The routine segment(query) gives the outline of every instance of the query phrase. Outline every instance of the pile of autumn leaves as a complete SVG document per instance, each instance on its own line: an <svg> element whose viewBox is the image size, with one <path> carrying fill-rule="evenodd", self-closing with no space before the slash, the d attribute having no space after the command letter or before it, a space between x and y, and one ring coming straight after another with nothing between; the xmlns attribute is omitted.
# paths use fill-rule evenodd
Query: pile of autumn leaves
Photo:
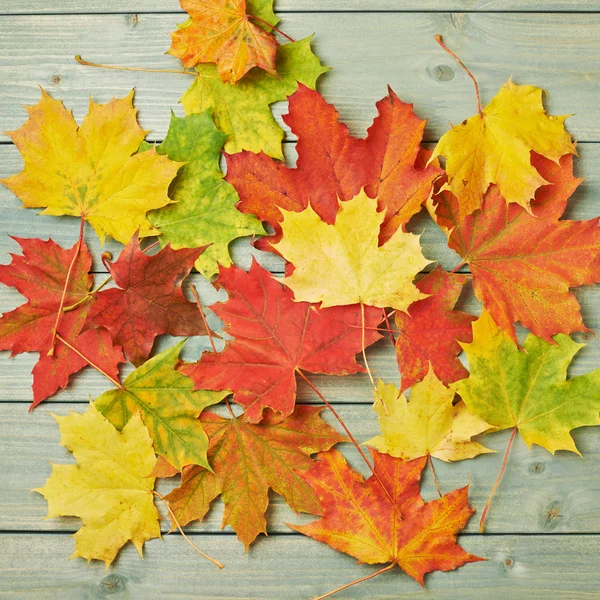
<svg viewBox="0 0 600 600"><path fill-rule="evenodd" d="M43 489L50 516L73 515L82 518L74 555L109 563L130 539L141 553L144 541L161 535L154 500L155 478L181 474L181 484L165 498L179 525L203 519L219 494L225 503L223 524L233 527L246 549L265 528L270 487L294 509L321 516L312 523L294 528L364 562L396 564L422 584L426 572L452 569L480 559L464 551L454 538L471 516L466 486L425 504L418 487L426 459L461 460L490 451L471 437L508 428L549 450L577 450L569 432L575 427L600 424L600 370L567 381L566 370L580 347L568 334L586 329L570 287L600 282L600 234L597 221L560 220L579 181L573 175L574 146L561 118L545 115L539 89L507 83L485 109L444 135L432 154L420 147L425 122L392 92L377 104L378 115L364 140L351 137L334 109L314 90L318 76L326 70L310 50L310 38L279 46L266 24L277 24L269 2L253 2L253 17L236 1L236 13L195 9L182 0L192 18L174 33L171 51L198 74L182 101L187 117L173 116L167 137L156 147L145 142L130 96L101 105L93 103L80 127L62 104L44 93L24 125L10 134L24 158L24 171L3 181L28 207L45 207L44 214L79 216L81 237L70 250L40 239L17 239L23 251L0 269L0 282L16 288L28 301L0 319L0 350L40 353L33 374L33 407L66 386L71 375L90 365L114 384L84 412L57 418L64 444L79 464L56 465ZM363 371L355 356L380 339L393 313L401 387L379 381L374 396L382 434L369 441L373 475L365 481L332 446L346 439L321 419L319 407L296 405L296 381L312 372L340 376ZM431 261L422 255L419 237L405 230L409 220L425 206L448 237L448 244L470 267L474 292L484 308L480 319L453 309L469 276L436 268L421 278L419 274ZM227 292L228 300L211 306L229 336L218 353L200 304L188 301L180 286L193 267ZM277 279L254 261L248 273L231 263L229 243L242 236L257 236L256 247L286 259L286 277ZM102 256L111 276L94 288L91 253L82 238L86 220L103 240L107 235L126 245L117 260ZM214 348L192 364L178 359L183 342L152 356L153 341L160 334L184 336L210 335ZM298 139L296 168L280 163L282 134L268 105L289 96L289 112L283 119ZM513 327L518 321L532 331L520 348ZM225 400L230 418L203 410ZM136 368L121 382L119 364L129 360ZM140 239L155 236L163 249L143 248ZM245 410L234 418L229 397ZM223 148L228 167L225 177L219 163ZM469 372L457 358L462 349L467 355ZM445 156L445 172L436 157ZM411 387L410 401L401 393Z"/></svg>

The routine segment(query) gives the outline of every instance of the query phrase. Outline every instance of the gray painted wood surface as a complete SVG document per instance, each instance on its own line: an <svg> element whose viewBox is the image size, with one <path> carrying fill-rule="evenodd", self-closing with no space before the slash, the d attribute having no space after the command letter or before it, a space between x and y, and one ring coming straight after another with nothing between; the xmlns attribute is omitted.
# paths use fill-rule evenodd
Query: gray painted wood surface
<svg viewBox="0 0 600 600"><path fill-rule="evenodd" d="M550 92L548 107L554 114L574 113L567 126L580 142L576 173L586 179L573 198L567 217L588 219L600 213L600 114L597 109L600 86L600 14L580 14L600 10L597 0L283 0L279 3L285 31L298 38L316 31L315 48L325 63L335 67L320 87L355 135L363 135L375 114L374 102L384 95L388 83L423 116L428 116L427 141L437 140L450 121L457 123L475 111L472 84L432 40L440 32L477 74L486 101L511 74L517 82L538 84ZM45 501L29 489L41 485L50 472L49 460L68 463L71 459L58 443L58 430L49 413L83 409L88 401L110 387L102 376L88 369L74 378L73 384L30 414L32 353L8 360L8 353L0 353L0 596L8 598L309 598L376 570L290 531L284 522L308 522L310 516L293 514L274 494L268 516L269 539L262 537L246 556L230 530L220 531L222 507L217 501L204 524L189 527L200 547L227 564L222 572L199 559L177 534L147 543L144 562L130 546L106 573L102 565L66 560L74 546L69 534L78 528L77 519L43 520ZM583 428L574 433L583 457L565 453L551 454L516 441L504 480L488 519L488 535L478 535L475 516L460 543L489 560L428 578L426 592L398 570L340 594L339 598L593 598L599 595L600 511L600 438L596 430ZM168 46L168 33L181 18L176 0L0 0L0 63L0 130L17 128L26 116L20 105L37 102L41 84L82 118L91 92L100 102L134 87L142 124L158 141L164 137L170 112L189 83L184 76L94 70L77 65L71 57L78 53L91 60L156 68L177 68L177 61L161 54ZM76 242L76 220L36 216L4 188L0 189L0 263L19 248L7 235L51 237L65 246ZM367 376L310 377L338 409L361 442L377 432ZM508 432L500 432L484 440L500 453L453 465L435 464L443 491L471 482L471 502L480 511L499 468ZM411 229L421 234L425 254L450 269L460 261L445 245L444 237L424 213L411 222ZM382 380L399 381L394 350L386 338L369 350L370 364ZM588 344L573 361L571 377L600 366L600 338L579 334L575 338ZM600 328L600 290L590 286L576 291L587 325L597 332ZM246 268L253 253L266 268L280 274L281 261L252 249L246 239L233 245L234 260ZM4 136L0 140L0 179L18 171L23 162ZM226 298L194 274L204 305ZM22 300L16 291L1 287L0 312L12 309ZM208 345L203 338L188 341L184 356L191 361ZM104 270L98 259L101 249L91 229L87 235L100 279ZM477 315L481 307L468 292L458 306ZM316 402L313 392L301 383L298 393L299 402ZM353 447L341 447L355 467L366 473ZM427 472L422 492L426 499L436 497ZM291 164L295 159L294 143L287 143L285 152ZM169 345L173 340L165 337L157 341L156 350ZM283 103L274 108L278 117L286 111ZM160 483L163 493L177 481ZM118 255L118 244L103 247ZM516 14L511 11L540 11L532 14Z"/></svg>
<svg viewBox="0 0 600 600"><path fill-rule="evenodd" d="M280 0L275 3L278 13L312 11L318 12L331 11L341 12L352 11L374 12L379 10L400 12L421 11L498 11L546 11L567 12L578 11L595 12L599 10L596 0ZM131 0L125 3L118 0L48 0L1 0L0 5L0 15L22 14L99 13L141 13L146 12L159 13L182 12L178 0Z"/></svg>
<svg viewBox="0 0 600 600"><path fill-rule="evenodd" d="M128 547L107 574L99 564L83 568L79 561L68 562L63 558L71 553L73 543L68 534L53 533L41 536L34 534L5 535L6 542L16 549L17 560L4 554L0 558L4 570L2 584L11 590L4 595L9 598L53 600L57 598L90 599L206 598L226 600L252 598L263 600L302 600L326 593L356 577L358 572L365 576L378 570L367 566L357 568L355 560L305 537L282 535L259 541L245 556L241 545L232 543L223 535L196 535L193 539L205 551L219 558L227 566L221 571L198 557L177 534L149 542L142 562L133 547ZM508 536L463 536L461 542L468 551L488 557L488 561L467 565L459 571L432 574L427 581L427 591L398 570L387 572L377 579L337 595L338 599L392 600L413 598L454 600L509 599L548 600L570 600L595 599L600 585L600 572L589 558L600 553L600 538L596 536Z"/></svg>
<svg viewBox="0 0 600 600"><path fill-rule="evenodd" d="M553 114L575 114L567 121L570 130L578 141L600 141L600 112L597 107L600 73L597 54L600 14L422 13L301 13L287 15L282 26L296 40L316 32L314 47L324 63L335 68L323 77L321 89L329 101L334 103L354 134L363 135L375 115L375 102L386 94L388 84L406 101L415 103L417 114L429 117L425 138L434 141L448 129L448 122L459 123L476 111L473 85L457 64L435 43L435 35L440 33L478 77L484 102L488 102L511 75L515 82L534 84L551 91L547 104ZM97 101L105 101L114 95L123 96L135 86L142 127L152 130L151 138L162 139L167 129L171 108L182 111L176 104L192 78L180 74L108 71L79 65L73 58L75 54L99 63L152 68L181 69L176 58L163 54L169 46L169 31L173 30L176 15L147 14L133 20L129 15L18 16L0 19L0 79L4 82L0 99L3 131L18 127L27 116L21 105L37 103L41 84L73 110L78 120L86 113L91 93ZM284 104L279 102L274 109L277 116L283 112Z"/></svg>

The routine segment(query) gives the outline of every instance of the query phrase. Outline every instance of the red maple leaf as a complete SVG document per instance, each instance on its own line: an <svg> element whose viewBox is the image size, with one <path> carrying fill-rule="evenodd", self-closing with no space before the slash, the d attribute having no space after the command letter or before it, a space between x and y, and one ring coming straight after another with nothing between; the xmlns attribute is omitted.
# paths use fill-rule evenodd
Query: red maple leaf
<svg viewBox="0 0 600 600"><path fill-rule="evenodd" d="M386 218L381 228L380 243L385 242L419 210L423 202L430 197L433 182L444 172L435 165L424 166L423 151L420 146L426 121L420 119L412 112L412 105L403 103L390 88L388 96L377 103L379 114L363 140L350 136L348 128L338 120L339 115L333 106L327 103L319 93L299 84L298 90L289 98L289 113L283 119L298 137L297 149L298 157L296 168L289 168L264 154L254 154L247 151L227 156L227 181L235 186L240 196L238 207L242 212L254 214L271 225L275 231L275 236L258 240L257 247L270 250L270 242L279 242L281 235L280 222L282 218L279 208L300 212L310 204L324 221L333 224L338 208L338 199L347 200L357 195L364 186L369 197L378 197L379 210L386 210Z"/></svg>
<svg viewBox="0 0 600 600"><path fill-rule="evenodd" d="M495 185L486 194L482 208L459 222L458 201L448 191L439 196L436 211L438 223L449 230L449 246L459 254L470 267L473 277L474 291L498 325L516 341L514 323L519 322L537 336L551 343L554 334L588 330L582 320L579 304L568 288L600 282L600 233L598 217L587 221L560 220L570 197L582 180L573 177L572 155L563 156L558 164L532 153L532 164L549 183L538 190L531 206L532 214L516 204L507 205Z"/></svg>
<svg viewBox="0 0 600 600"><path fill-rule="evenodd" d="M55 326L68 271L78 244L67 250L60 247L53 240L14 238L22 248L22 255L12 255L12 263L0 266L0 282L16 288L29 301L10 312L4 314L0 320L0 350L11 350L11 356L25 352L38 352L40 357L33 370L33 401L30 410L58 390L66 387L70 375L82 369L88 362L57 338L55 342L53 355L49 356ZM93 261L86 245L82 242L72 268L63 306L68 307L86 299L76 308L62 314L57 331L58 335L70 345L84 353L86 357L112 377L118 378L118 363L125 362L120 347L114 347L106 330L81 334L91 302L89 292L94 278L89 272Z"/></svg>
<svg viewBox="0 0 600 600"><path fill-rule="evenodd" d="M462 350L458 342L472 342L472 331L471 324L477 317L453 309L468 278L464 275L446 273L440 266L435 269L416 284L420 291L430 296L411 305L408 314L396 312L396 323L399 333L396 343L397 359L402 376L401 391L408 389L416 382L422 380L427 373L430 363L437 376L445 385L467 377L469 373L457 358Z"/></svg>
<svg viewBox="0 0 600 600"><path fill-rule="evenodd" d="M289 525L294 529L358 559L359 563L376 564L392 563L385 570L397 565L420 584L424 585L424 575L430 572L453 570L467 563L485 560L467 552L456 542L456 534L462 530L474 512L468 503L468 486L453 491L435 500L425 503L420 496L420 480L426 457L406 462L371 449L375 474L366 480L349 466L337 450L318 453L319 461L304 476L315 489L321 501L324 517L303 526Z"/></svg>
<svg viewBox="0 0 600 600"><path fill-rule="evenodd" d="M181 336L203 335L207 333L202 316L197 306L184 297L181 287L182 281L189 273L204 248L174 250L168 245L154 255L146 255L141 249L138 237L134 236L115 262L109 266L110 273L118 287L99 292L88 316L88 328L105 327L109 332L114 342L122 346L128 359L137 367L146 361L149 356L156 336L162 334Z"/></svg>
<svg viewBox="0 0 600 600"><path fill-rule="evenodd" d="M270 408L287 418L294 410L296 391L295 369L300 369L313 373L343 375L364 371L354 358L361 350L361 311L358 305L319 309L314 305L304 302L295 302L291 292L254 261L248 273L237 267L221 268L216 284L227 291L229 298L226 303L213 305L212 309L225 325L225 330L236 339L227 342L224 351L219 353L204 353L198 363L183 365L180 369L194 380L197 389L230 390L234 393L234 400L245 407L245 414L249 422L255 423L261 420L264 408ZM365 326L374 329L381 322L382 310L365 306ZM373 329L365 329L365 344L370 345L382 336Z"/></svg>

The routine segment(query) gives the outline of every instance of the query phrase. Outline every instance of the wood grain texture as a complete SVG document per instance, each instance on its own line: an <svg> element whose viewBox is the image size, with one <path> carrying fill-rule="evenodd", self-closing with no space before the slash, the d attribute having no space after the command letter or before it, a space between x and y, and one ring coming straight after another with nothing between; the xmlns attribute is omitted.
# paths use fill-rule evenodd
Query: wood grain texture
<svg viewBox="0 0 600 600"><path fill-rule="evenodd" d="M547 106L553 114L575 114L568 121L569 129L579 141L600 141L600 112L596 109L600 77L597 59L600 14L521 14L497 13L410 13L402 14L364 13L301 13L287 15L281 27L297 40L316 31L314 48L325 64L335 68L323 78L321 89L327 99L335 104L355 135L363 135L375 114L375 102L386 94L388 83L405 101L416 103L417 114L429 118L425 139L435 140L448 129L448 122L457 123L474 114L476 106L472 83L460 68L434 41L439 32L478 77L484 102L488 102L511 75L515 82L538 85L551 92ZM147 14L133 20L127 15L18 16L0 19L0 79L4 82L0 95L1 131L17 128L26 117L22 104L35 104L39 98L39 84L47 88L54 97L63 99L79 120L86 112L91 92L97 102L124 95L133 87L137 89L136 102L143 128L153 130L152 137L162 140L168 127L169 109L175 106L192 77L174 74L121 72L79 66L72 57L78 53L90 61L128 66L180 69L181 65L175 58L162 54L169 46L169 34L178 19L176 15ZM279 119L285 105L281 102L273 108Z"/></svg>
<svg viewBox="0 0 600 600"><path fill-rule="evenodd" d="M581 428L575 432L575 439L584 457L562 451L554 457L538 446L529 449L520 438L515 443L504 477L487 520L486 533L600 533L600 506L596 500L600 492L600 479L597 473L597 465L600 458L600 438L593 428ZM42 486L51 471L49 461L63 464L73 461L60 445L58 427L46 408L28 415L25 404L3 403L0 407L0 419L7 431L0 437L0 454L3 458L3 484L0 488L0 531L74 531L79 528L79 520L74 518L43 519L48 509L46 502L38 493L29 493L32 488ZM471 482L470 501L480 515L500 468L509 432L501 432L482 437L481 442L498 452L450 465L434 459L437 478L443 491L447 492ZM360 442L370 439L379 432L375 414L369 404L358 405L340 404L337 410ZM306 523L314 519L308 515L296 515L277 494L271 493L272 504L267 513L268 531L293 534L284 523ZM221 528L223 505L216 500L206 522L191 524L186 530L205 533L218 533ZM343 443L339 447L354 467L367 477L367 469L354 447ZM81 412L87 407L81 404L61 404L50 407L51 411L62 416L72 409ZM423 497L429 500L437 497L427 469L424 474ZM179 477L159 481L157 490L164 495L179 483ZM478 533L478 521L476 517L470 521L466 531ZM322 415L334 427L337 422L325 408ZM169 520L163 522L163 531L169 531ZM167 512L157 503L165 518ZM228 526L226 532L233 533Z"/></svg>
<svg viewBox="0 0 600 600"><path fill-rule="evenodd" d="M598 5L595 0L418 0L275 0L275 8L278 13L310 11L320 12L331 11L341 12L350 11L376 11L380 10L400 12L405 11L499 11L556 11L560 12L577 11L598 11ZM161 13L182 12L178 0L133 0L126 2L118 0L88 0L84 3L79 0L6 0L0 7L0 15L64 13Z"/></svg>
<svg viewBox="0 0 600 600"><path fill-rule="evenodd" d="M86 565L82 559L65 560L73 551L73 540L66 534L5 534L2 539L14 552L0 552L0 595L10 598L78 600L82 598L145 600L149 598L183 599L202 598L221 599L302 600L326 593L341 585L376 571L377 566L357 566L355 559L336 552L325 545L301 536L277 536L260 542L244 556L242 546L230 536L216 535L194 536L194 540L205 551L226 564L221 571L196 555L178 534L146 543L143 562L131 545L121 553L116 564L107 571L100 564ZM450 600L512 599L521 600L578 600L595 598L600 587L600 572L595 561L588 559L600 553L600 536L564 536L551 538L536 536L462 536L459 541L468 551L488 558L487 562L474 563L448 573L434 573L426 577L427 591L397 569L337 595L336 599L396 600L416 597Z"/></svg>

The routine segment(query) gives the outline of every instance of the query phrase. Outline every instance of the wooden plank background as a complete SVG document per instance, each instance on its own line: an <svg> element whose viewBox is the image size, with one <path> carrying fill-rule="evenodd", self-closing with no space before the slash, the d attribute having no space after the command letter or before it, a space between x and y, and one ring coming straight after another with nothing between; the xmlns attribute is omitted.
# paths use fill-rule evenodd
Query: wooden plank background
<svg viewBox="0 0 600 600"><path fill-rule="evenodd" d="M472 86L466 76L435 43L434 35L440 32L477 75L486 102L511 74L516 82L536 84L549 90L548 108L555 114L574 114L566 123L580 145L576 173L586 179L574 196L567 216L587 219L599 214L600 170L600 66L600 4L595 0L283 0L277 5L284 31L297 38L316 32L314 49L333 70L322 79L321 90L356 135L364 135L388 82L404 100L414 102L416 113L429 118L425 139L432 144L446 130L448 121L459 122L476 110ZM68 562L78 519L44 520L46 501L28 490L42 484L51 471L48 461L68 462L50 411L61 414L80 409L108 387L102 377L89 369L32 415L27 413L35 354L21 355L10 361L3 352L0 375L0 596L11 598L310 598L375 570L289 530L284 522L307 522L311 517L294 515L275 495L268 513L269 539L261 538L246 555L230 530L220 531L222 508L218 502L205 523L189 527L200 547L226 564L223 572L200 560L177 534L147 543L143 562L129 546L108 571L79 559ZM477 533L476 517L460 540L464 547L489 559L448 574L434 574L427 579L427 592L398 570L337 595L341 598L406 598L420 595L429 598L590 598L599 596L600 510L600 437L592 428L574 432L583 456L527 448L520 439L515 445L505 477L489 516L486 536ZM175 0L0 0L0 130L16 129L26 119L22 104L36 103L41 85L81 117L85 114L90 93L100 102L134 88L142 126L152 130L151 139L161 140L166 131L171 107L181 115L178 98L190 82L185 76L96 70L77 65L74 54L103 63L178 69L178 61L162 54L169 44L168 32L184 18ZM76 242L77 220L35 216L4 187L0 188L0 262L7 263L19 246L6 235L51 237L64 246ZM377 432L366 375L343 378L313 376L314 382L338 409L361 442ZM480 511L496 476L508 435L504 432L487 437L484 442L500 452L453 465L435 465L444 491L472 482L471 502ZM425 214L412 221L411 230L421 233L425 255L450 269L460 261ZM385 338L370 350L370 361L378 376L389 382L399 380L393 348ZM587 334L574 336L588 344L575 359L570 375L589 372L600 364L600 339ZM588 327L600 330L600 292L593 286L576 291ZM246 268L253 253L266 268L280 274L281 261L251 249L247 239L233 245L234 260ZM0 137L0 178L19 171L23 162L7 136ZM22 299L14 290L1 287L0 311L12 310ZM205 305L226 298L195 275ZM207 345L207 339L188 341L184 356L192 361ZM91 229L85 237L96 257L95 270L101 278L100 245ZM481 308L468 292L460 301L461 308L477 314ZM314 403L316 399L309 388L299 385L299 401ZM343 448L352 464L365 473L352 446ZM295 161L294 138L287 133L286 156ZM425 475L424 498L435 497L429 476ZM286 111L283 103L275 106L277 118ZM157 350L173 341L161 338ZM118 254L117 243L104 248ZM160 490L167 491L172 482L163 482Z"/></svg>

